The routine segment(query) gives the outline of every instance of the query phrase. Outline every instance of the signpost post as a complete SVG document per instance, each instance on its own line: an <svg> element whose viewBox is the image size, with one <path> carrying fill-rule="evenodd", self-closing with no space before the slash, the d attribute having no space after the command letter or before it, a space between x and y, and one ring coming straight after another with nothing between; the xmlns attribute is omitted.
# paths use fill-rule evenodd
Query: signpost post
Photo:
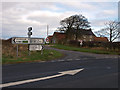
<svg viewBox="0 0 120 90"><path fill-rule="evenodd" d="M17 46L17 58L18 56L18 44Z"/></svg>

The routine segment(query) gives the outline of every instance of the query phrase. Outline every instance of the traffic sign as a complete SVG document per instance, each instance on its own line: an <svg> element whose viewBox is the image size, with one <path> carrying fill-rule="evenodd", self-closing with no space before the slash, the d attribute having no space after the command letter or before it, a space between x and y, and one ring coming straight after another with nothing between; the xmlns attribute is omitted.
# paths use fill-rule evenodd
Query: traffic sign
<svg viewBox="0 0 120 90"><path fill-rule="evenodd" d="M28 32L28 36L31 36L32 34L32 32Z"/></svg>
<svg viewBox="0 0 120 90"><path fill-rule="evenodd" d="M12 44L29 44L30 43L30 39L27 37L13 37L12 40Z"/></svg>
<svg viewBox="0 0 120 90"><path fill-rule="evenodd" d="M45 44L45 42L44 38L31 38L30 41L31 39L30 44Z"/></svg>
<svg viewBox="0 0 120 90"><path fill-rule="evenodd" d="M45 42L44 38L35 38L21 37L13 37L12 40L12 44L45 44Z"/></svg>
<svg viewBox="0 0 120 90"><path fill-rule="evenodd" d="M30 45L29 48L30 51L42 50L43 49L42 45Z"/></svg>
<svg viewBox="0 0 120 90"><path fill-rule="evenodd" d="M30 27L29 26L28 31L31 31L32 29L32 27Z"/></svg>
<svg viewBox="0 0 120 90"><path fill-rule="evenodd" d="M49 43L49 38L46 38L46 43Z"/></svg>

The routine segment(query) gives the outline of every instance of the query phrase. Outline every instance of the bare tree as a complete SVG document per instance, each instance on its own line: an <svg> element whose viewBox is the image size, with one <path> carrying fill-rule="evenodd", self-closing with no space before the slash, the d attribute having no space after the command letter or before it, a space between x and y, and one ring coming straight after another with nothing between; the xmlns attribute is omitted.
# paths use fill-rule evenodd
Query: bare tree
<svg viewBox="0 0 120 90"><path fill-rule="evenodd" d="M109 38L110 42L112 42L118 38L120 38L120 22L114 21L110 21L106 23L105 24L105 28L102 29L96 32L95 33L100 36L105 36Z"/></svg>

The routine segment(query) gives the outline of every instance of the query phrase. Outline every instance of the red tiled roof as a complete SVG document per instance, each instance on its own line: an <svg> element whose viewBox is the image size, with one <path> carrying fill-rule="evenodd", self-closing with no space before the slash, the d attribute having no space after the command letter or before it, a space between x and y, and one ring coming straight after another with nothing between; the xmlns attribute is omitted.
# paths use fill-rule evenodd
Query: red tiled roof
<svg viewBox="0 0 120 90"><path fill-rule="evenodd" d="M65 39L66 37L65 33L55 32L54 33L53 37L55 34L55 37L59 40Z"/></svg>
<svg viewBox="0 0 120 90"><path fill-rule="evenodd" d="M108 38L106 37L94 37L94 41L103 42L108 42Z"/></svg>
<svg viewBox="0 0 120 90"><path fill-rule="evenodd" d="M50 41L51 40L53 36L49 36L47 37Z"/></svg>

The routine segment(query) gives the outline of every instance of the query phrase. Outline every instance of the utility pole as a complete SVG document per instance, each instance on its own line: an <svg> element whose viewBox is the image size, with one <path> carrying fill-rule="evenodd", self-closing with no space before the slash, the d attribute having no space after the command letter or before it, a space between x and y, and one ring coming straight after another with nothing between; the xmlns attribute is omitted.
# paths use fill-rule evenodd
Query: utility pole
<svg viewBox="0 0 120 90"><path fill-rule="evenodd" d="M47 38L48 36L48 32L49 26L47 24Z"/></svg>
<svg viewBox="0 0 120 90"><path fill-rule="evenodd" d="M47 34L46 43L49 43L48 36L48 32L49 26L47 24Z"/></svg>

